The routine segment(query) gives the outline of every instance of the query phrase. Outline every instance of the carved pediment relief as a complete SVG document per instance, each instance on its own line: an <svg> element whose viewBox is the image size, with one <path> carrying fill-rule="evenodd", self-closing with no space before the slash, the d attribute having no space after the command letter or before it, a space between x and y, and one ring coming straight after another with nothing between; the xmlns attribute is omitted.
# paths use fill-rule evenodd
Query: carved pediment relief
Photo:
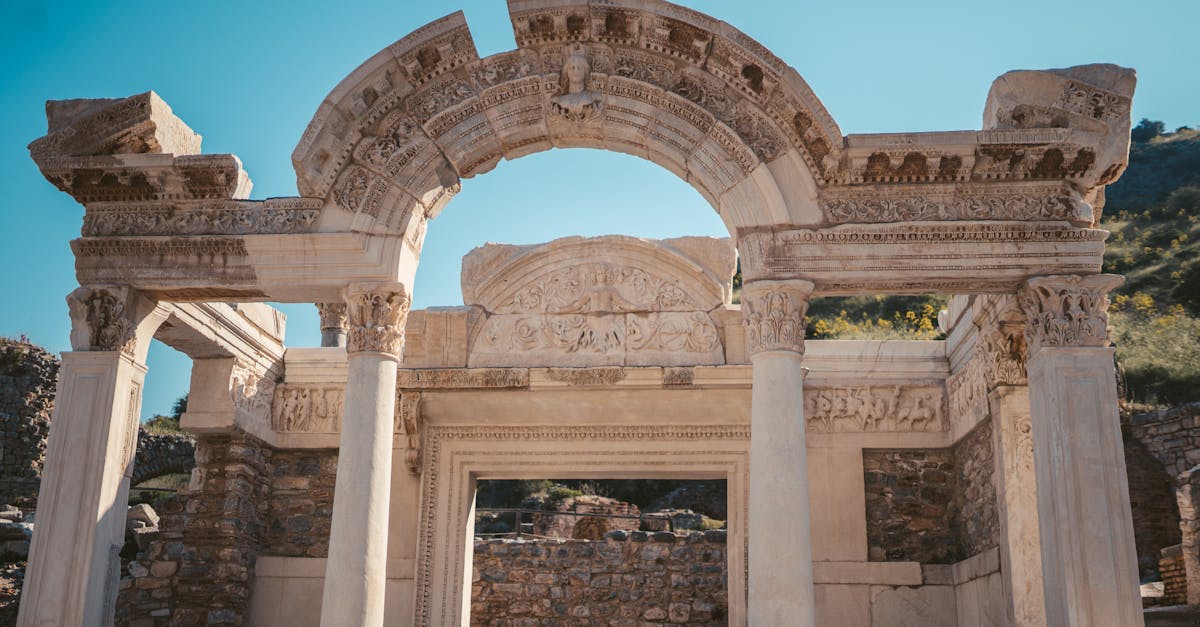
<svg viewBox="0 0 1200 627"><path fill-rule="evenodd" d="M593 238L567 238L535 246L486 245L471 252L464 260L463 285L464 303L481 308L486 316L474 331L469 363L473 366L564 365L568 366L716 364L724 362L720 332L709 312L726 303L736 258L730 240L703 238L651 241L619 236Z"/></svg>

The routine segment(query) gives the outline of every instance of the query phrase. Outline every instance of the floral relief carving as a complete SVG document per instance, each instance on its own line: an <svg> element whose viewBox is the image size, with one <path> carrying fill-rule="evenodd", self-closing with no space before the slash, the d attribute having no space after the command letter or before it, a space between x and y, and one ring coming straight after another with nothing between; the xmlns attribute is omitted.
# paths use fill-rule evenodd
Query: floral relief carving
<svg viewBox="0 0 1200 627"><path fill-rule="evenodd" d="M1068 220L1077 213L1075 202L1056 187L1050 194L1016 192L996 193L977 192L949 197L940 197L926 193L908 196L895 194L861 195L857 197L832 197L821 201L821 207L827 219L832 223L875 223L932 220L936 221L957 220Z"/></svg>
<svg viewBox="0 0 1200 627"><path fill-rule="evenodd" d="M1028 320L1025 335L1030 356L1043 346L1107 346L1108 292L1123 282L1124 278L1116 275L1061 275L1030 278L1018 295L1018 301Z"/></svg>
<svg viewBox="0 0 1200 627"><path fill-rule="evenodd" d="M742 293L742 310L746 333L747 352L751 355L761 352L782 350L804 353L805 320L809 299L814 286L808 281L755 281L747 284Z"/></svg>
<svg viewBox="0 0 1200 627"><path fill-rule="evenodd" d="M602 262L576 264L553 272L521 288L496 309L496 313L602 313L693 310L699 307L676 280L668 279L639 268Z"/></svg>
<svg viewBox="0 0 1200 627"><path fill-rule="evenodd" d="M155 205L144 206L120 205L113 207L91 207L85 216L82 232L84 236L238 235L245 234L282 234L310 232L320 214L321 201L316 199L297 199L282 207L279 201L253 202L236 202L218 205L202 205L196 208Z"/></svg>
<svg viewBox="0 0 1200 627"><path fill-rule="evenodd" d="M1002 385L1027 385L1026 367L1027 350L1023 324L1017 324L995 321L991 321L980 330L984 357L983 362L986 379L989 386Z"/></svg>
<svg viewBox="0 0 1200 627"><path fill-rule="evenodd" d="M348 336L347 352L380 352L398 356L401 352L404 338L404 327L411 304L410 298L402 285L394 284L379 286L357 284L351 286L347 292Z"/></svg>
<svg viewBox="0 0 1200 627"><path fill-rule="evenodd" d="M837 432L937 432L946 428L945 396L939 387L928 386L916 387L895 385L897 386L856 386L821 388L806 387L804 391L805 399L805 415L808 431L828 433Z"/></svg>

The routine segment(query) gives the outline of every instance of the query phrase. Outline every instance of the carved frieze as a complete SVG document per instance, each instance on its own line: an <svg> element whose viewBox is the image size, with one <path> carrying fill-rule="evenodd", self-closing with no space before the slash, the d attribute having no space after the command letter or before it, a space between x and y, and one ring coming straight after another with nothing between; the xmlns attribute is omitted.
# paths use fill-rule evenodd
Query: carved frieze
<svg viewBox="0 0 1200 627"><path fill-rule="evenodd" d="M525 388L529 387L529 371L523 368L452 368L420 369L400 368L397 377L397 388L401 390L444 389L462 389Z"/></svg>
<svg viewBox="0 0 1200 627"><path fill-rule="evenodd" d="M411 303L403 284L353 284L347 291L348 336L347 349L349 353L362 352L379 352L399 356L402 350L404 335L404 327Z"/></svg>
<svg viewBox="0 0 1200 627"><path fill-rule="evenodd" d="M274 386L271 419L271 427L277 432L304 433L340 433L341 428L344 400L344 385L317 385L284 383Z"/></svg>
<svg viewBox="0 0 1200 627"><path fill-rule="evenodd" d="M935 191L915 186L882 189L872 188L840 188L828 190L821 195L820 205L826 220L832 224L904 222L910 221L987 220L1029 221L1081 219L1090 225L1091 215L1082 216L1078 194L1062 184L1042 184L1035 186L976 186Z"/></svg>
<svg viewBox="0 0 1200 627"><path fill-rule="evenodd" d="M230 395L234 410L235 417L244 421L267 423L271 412L272 402L275 397L276 380L279 376L275 368L262 369L253 365L235 362L230 379Z"/></svg>
<svg viewBox="0 0 1200 627"><path fill-rule="evenodd" d="M1061 347L1066 346L1107 346L1108 292L1122 283L1124 279L1120 275L1066 275L1034 277L1028 280L1025 286L1018 294L1018 301L1028 320L1025 333L1030 356L1043 346Z"/></svg>
<svg viewBox="0 0 1200 627"><path fill-rule="evenodd" d="M140 205L124 203L92 203L84 217L82 233L85 237L108 236L242 235L247 234L282 234L310 232L315 226L323 201L319 199L296 198L261 201L229 201L192 206L173 203L159 203Z"/></svg>
<svg viewBox="0 0 1200 627"><path fill-rule="evenodd" d="M788 351L804 353L805 317L813 287L812 282L794 280L790 281L756 281L745 284L742 293L742 310L746 334L746 352L751 355L765 351Z"/></svg>
<svg viewBox="0 0 1200 627"><path fill-rule="evenodd" d="M805 418L808 432L832 433L855 432L933 432L946 430L945 396L940 386L894 386L805 387Z"/></svg>
<svg viewBox="0 0 1200 627"><path fill-rule="evenodd" d="M947 378L946 385L948 404L951 415L958 417L972 416L977 406L987 402L988 385L986 377L983 354L976 352L960 371L952 374Z"/></svg>
<svg viewBox="0 0 1200 627"><path fill-rule="evenodd" d="M679 278L669 278L645 269L620 264L598 261L578 263L549 273L522 287L496 308L494 313L525 313L536 312L550 314L577 313L605 313L696 310L700 305L682 288Z"/></svg>

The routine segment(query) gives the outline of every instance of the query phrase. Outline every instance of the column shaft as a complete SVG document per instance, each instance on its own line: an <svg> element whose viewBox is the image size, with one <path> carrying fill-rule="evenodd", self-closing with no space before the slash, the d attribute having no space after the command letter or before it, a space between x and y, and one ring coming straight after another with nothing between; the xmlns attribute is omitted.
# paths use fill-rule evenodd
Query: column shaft
<svg viewBox="0 0 1200 627"><path fill-rule="evenodd" d="M112 624L114 614L129 488L135 452L145 367L119 351L63 353L34 530L17 625L30 626L80 625L97 626Z"/></svg>
<svg viewBox="0 0 1200 627"><path fill-rule="evenodd" d="M742 293L742 310L746 333L746 343L753 367L748 534L749 550L748 622L753 627L781 626L814 627L815 619L810 510L804 407L802 355L804 350L805 316L813 284L805 281L756 281L746 284Z"/></svg>
<svg viewBox="0 0 1200 627"><path fill-rule="evenodd" d="M388 514L392 460L392 439L397 363L396 358L380 353L358 353L349 355L344 415L340 443L331 530L321 617L322 627L383 625L386 576Z"/></svg>
<svg viewBox="0 0 1200 627"><path fill-rule="evenodd" d="M752 422L749 500L749 552L750 584L748 604L749 624L753 626L815 626L813 575L806 444L804 424L803 377L800 353L770 351L753 356Z"/></svg>
<svg viewBox="0 0 1200 627"><path fill-rule="evenodd" d="M348 373L335 488L333 514L321 613L321 627L382 627L384 618L389 512L397 372L403 341L403 333L410 302L402 284L353 284L347 291L348 343Z"/></svg>

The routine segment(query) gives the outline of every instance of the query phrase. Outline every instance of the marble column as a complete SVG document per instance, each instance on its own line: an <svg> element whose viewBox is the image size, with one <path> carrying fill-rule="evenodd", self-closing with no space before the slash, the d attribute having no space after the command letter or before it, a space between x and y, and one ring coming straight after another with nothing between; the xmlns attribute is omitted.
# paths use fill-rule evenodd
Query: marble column
<svg viewBox="0 0 1200 627"><path fill-rule="evenodd" d="M1017 296L1027 318L1028 376L1047 625L1070 627L1127 627L1144 625L1123 446L1118 413L1114 353L1107 340L1107 293L1122 282L1122 277L1109 275L1035 277L1028 281Z"/></svg>
<svg viewBox="0 0 1200 627"><path fill-rule="evenodd" d="M1019 627L1042 627L1046 626L1040 534L1038 526L1037 490L1026 366L1027 352L1024 336L1025 320L1013 297L1003 297L980 325L977 349L988 394L989 415L992 421L995 476L1000 516L1000 546L1001 568L1005 591L1007 624Z"/></svg>
<svg viewBox="0 0 1200 627"><path fill-rule="evenodd" d="M402 283L353 284L346 291L348 326L348 376L335 487L335 493L321 615L321 627L378 627L383 625L388 535L388 518L396 392L396 375L404 338L403 330L411 302Z"/></svg>
<svg viewBox="0 0 1200 627"><path fill-rule="evenodd" d="M321 347L345 347L347 338L347 310L345 302L339 303L316 303L315 305L318 310L320 320L321 342Z"/></svg>
<svg viewBox="0 0 1200 627"><path fill-rule="evenodd" d="M97 626L113 624L130 481L135 454L143 383L146 370L144 363L149 341L166 314L128 287L107 286L77 289L68 299L74 323L71 336L73 351L63 353L34 530L17 624L23 626L80 625Z"/></svg>
<svg viewBox="0 0 1200 627"><path fill-rule="evenodd" d="M806 627L815 626L813 574L802 369L806 313L813 284L805 281L758 281L747 283L742 292L742 309L746 331L746 344L753 368L748 536L749 540L749 579L748 622L753 627L783 625Z"/></svg>

